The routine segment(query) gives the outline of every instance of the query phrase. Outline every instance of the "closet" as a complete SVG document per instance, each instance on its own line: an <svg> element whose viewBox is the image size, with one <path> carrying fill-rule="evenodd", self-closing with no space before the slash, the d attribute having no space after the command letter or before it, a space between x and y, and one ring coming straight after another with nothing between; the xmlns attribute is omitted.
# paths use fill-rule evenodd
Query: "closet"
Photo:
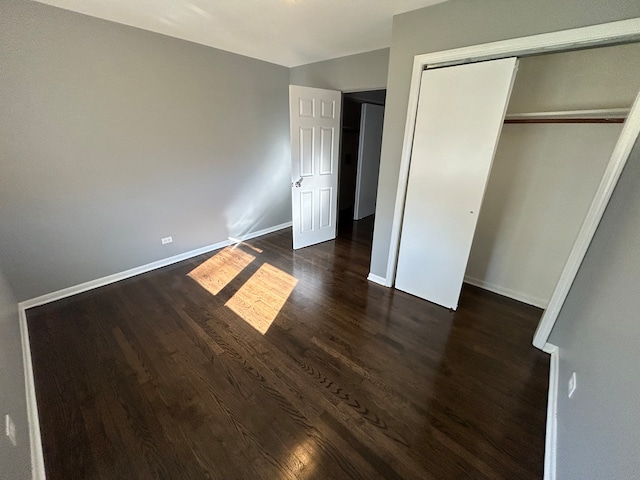
<svg viewBox="0 0 640 480"><path fill-rule="evenodd" d="M428 132L424 131L417 118L400 243L395 287L452 309L457 308L458 296L463 281L544 308L549 301L620 133L624 119L640 88L637 67L640 63L640 47L636 44L623 45L521 58L486 187L481 194L481 208L468 245L460 249L459 230L442 228L424 215L434 208L441 217L451 218L451 200L429 198L434 189L418 188L411 193L416 173L435 161L439 153L421 157L415 148ZM438 180L438 189L455 193L463 183L460 173ZM455 279L451 280L451 261L431 245L435 238L438 245L457 249L454 255L458 264ZM435 295L416 290L430 284L458 293L446 301ZM465 135L456 135L458 144L466 141ZM465 215L472 216L470 207Z"/></svg>

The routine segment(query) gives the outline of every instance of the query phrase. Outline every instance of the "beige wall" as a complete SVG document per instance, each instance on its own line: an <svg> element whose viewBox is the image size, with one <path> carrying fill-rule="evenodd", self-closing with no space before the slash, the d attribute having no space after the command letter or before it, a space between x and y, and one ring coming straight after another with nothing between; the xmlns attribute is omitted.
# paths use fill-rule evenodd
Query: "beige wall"
<svg viewBox="0 0 640 480"><path fill-rule="evenodd" d="M467 281L538 306L546 307L576 238L622 128L621 124L559 124L504 125L479 219L467 270ZM640 44L619 46L531 57L521 59L509 107L510 112L556 111L581 109L630 107L640 88L638 69L640 62Z"/></svg>
<svg viewBox="0 0 640 480"><path fill-rule="evenodd" d="M624 19L640 16L640 3L635 0L607 0L599 2L588 0L541 0L534 2L523 0L487 0L480 2L473 0L450 0L450 1L394 17L392 41L387 82L387 97L378 198L371 267L371 273L386 278L387 264L405 122L413 59L415 55L488 42Z"/></svg>
<svg viewBox="0 0 640 480"><path fill-rule="evenodd" d="M245 233L281 224L291 220L288 107L289 69L180 40L24 0L0 2L0 248L0 263L19 300L24 300L226 240ZM173 235L174 243L162 247L160 238Z"/></svg>
<svg viewBox="0 0 640 480"><path fill-rule="evenodd" d="M389 56L389 49L383 49L342 57L292 68L290 72L290 84L338 90L345 92L350 92L381 89L386 87Z"/></svg>
<svg viewBox="0 0 640 480"><path fill-rule="evenodd" d="M630 44L521 58L508 110L509 113L607 108L629 108L638 93L640 86L638 71L640 63L640 43Z"/></svg>
<svg viewBox="0 0 640 480"><path fill-rule="evenodd" d="M583 124L537 125L505 125L496 154L479 218L466 272L466 281L545 309L571 250L620 132L622 125Z"/></svg>

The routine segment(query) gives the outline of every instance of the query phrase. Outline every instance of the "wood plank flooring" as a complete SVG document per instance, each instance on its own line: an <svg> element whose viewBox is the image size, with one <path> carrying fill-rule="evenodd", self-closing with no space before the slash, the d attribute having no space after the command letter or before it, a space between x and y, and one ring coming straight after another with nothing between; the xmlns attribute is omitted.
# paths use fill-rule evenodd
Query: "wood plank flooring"
<svg viewBox="0 0 640 480"><path fill-rule="evenodd" d="M271 234L222 253L216 252L27 311L46 470L49 479L537 479L542 478L548 368L548 357L530 345L541 310L465 285L458 311L452 312L411 296L367 281L372 229L371 218L349 227L334 241L292 252L290 230Z"/></svg>

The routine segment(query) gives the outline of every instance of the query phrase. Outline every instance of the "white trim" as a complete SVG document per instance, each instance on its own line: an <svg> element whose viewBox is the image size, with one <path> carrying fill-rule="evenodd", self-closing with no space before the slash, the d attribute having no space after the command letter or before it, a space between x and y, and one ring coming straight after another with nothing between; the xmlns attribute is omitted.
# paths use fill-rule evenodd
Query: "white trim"
<svg viewBox="0 0 640 480"><path fill-rule="evenodd" d="M380 285L388 287L390 286L387 282L387 278L381 277L372 273L369 273L367 280Z"/></svg>
<svg viewBox="0 0 640 480"><path fill-rule="evenodd" d="M640 18L630 19L565 30L516 38L419 55L414 58L426 67L432 68L464 63L516 56L518 57L580 49L617 43L628 43L640 41Z"/></svg>
<svg viewBox="0 0 640 480"><path fill-rule="evenodd" d="M625 119L629 114L630 108L608 108L606 109L574 110L566 111L526 112L528 113L513 113L505 115L505 120L517 120L540 119L581 119L588 118L611 119Z"/></svg>
<svg viewBox="0 0 640 480"><path fill-rule="evenodd" d="M640 18L626 20L478 45L414 56L403 144L386 271L387 285L392 287L395 278L400 237L418 103L421 75L425 68L516 56L555 52L620 43L640 41ZM580 264L622 169L638 134L640 119L640 110L636 102L624 126L623 131L589 212L571 253L560 282L556 288L534 337L533 343L538 349L544 346Z"/></svg>
<svg viewBox="0 0 640 480"><path fill-rule="evenodd" d="M239 237L229 237L230 243L239 243L272 233L291 227L292 227L292 222L290 221L275 226L248 233Z"/></svg>
<svg viewBox="0 0 640 480"><path fill-rule="evenodd" d="M542 349L542 351L551 355L552 354L557 353L558 347L555 345L548 342L547 342Z"/></svg>
<svg viewBox="0 0 640 480"><path fill-rule="evenodd" d="M629 114L616 145L585 219L578 234L577 238L547 307L534 334L533 345L542 349L547 341L577 273L617 183L640 132L640 93L639 93Z"/></svg>
<svg viewBox="0 0 640 480"><path fill-rule="evenodd" d="M360 117L359 135L358 154L356 172L356 184L355 188L354 211L353 220L361 220L359 218L361 186L363 170L364 145L365 139L364 140L365 123L366 119L364 114L365 110L364 103L362 103L360 109L361 119Z"/></svg>
<svg viewBox="0 0 640 480"><path fill-rule="evenodd" d="M291 227L292 222L285 223L243 235L239 238L229 238L229 240L210 245L138 267L77 285L21 302L18 304L23 360L30 443L32 480L46 480L37 403L26 315L26 310L38 306L77 294L122 280L169 265L234 244Z"/></svg>
<svg viewBox="0 0 640 480"><path fill-rule="evenodd" d="M542 298L533 296L531 295L494 284L480 279L468 276L464 276L464 281L467 283L483 289L536 307L543 309L547 307L548 302Z"/></svg>
<svg viewBox="0 0 640 480"><path fill-rule="evenodd" d="M25 382L25 388L29 433L32 480L44 480L46 477L45 472L37 403L35 389L31 355L25 309L19 305L19 319L23 357L23 370Z"/></svg>
<svg viewBox="0 0 640 480"><path fill-rule="evenodd" d="M196 249L141 266L93 280L20 302L19 306L25 310L31 308L45 304L113 283L157 269L200 255L222 248L234 243L238 243L238 239L231 239ZM287 222L279 225L243 235L239 241L245 241L263 235L287 228L291 226L291 222Z"/></svg>
<svg viewBox="0 0 640 480"><path fill-rule="evenodd" d="M556 480L557 435L557 410L559 374L559 351L558 347L550 343L546 343L543 350L551 355L550 361L548 399L545 444L544 473L543 480Z"/></svg>
<svg viewBox="0 0 640 480"><path fill-rule="evenodd" d="M396 273L401 230L404 211L404 206L408 181L409 171L418 104L420 86L422 76L421 74L426 64L422 63L417 55L414 60L407 115L404 136L397 190L393 218L389 252L386 273L386 277L389 281L390 286L394 286Z"/></svg>
<svg viewBox="0 0 640 480"><path fill-rule="evenodd" d="M144 265L76 285L33 298L19 303L21 308L27 309L42 305L75 295L110 284L166 266L227 246L232 242L228 240L193 250Z"/></svg>
<svg viewBox="0 0 640 480"><path fill-rule="evenodd" d="M359 88L343 90L339 90L344 94L363 93L370 92L374 91L387 90L387 86L385 84L384 86L371 88Z"/></svg>

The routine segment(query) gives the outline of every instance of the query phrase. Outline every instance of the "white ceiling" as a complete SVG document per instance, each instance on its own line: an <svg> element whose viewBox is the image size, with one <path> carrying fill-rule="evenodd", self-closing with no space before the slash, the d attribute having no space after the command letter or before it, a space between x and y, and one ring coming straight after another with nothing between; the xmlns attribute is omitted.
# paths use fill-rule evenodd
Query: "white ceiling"
<svg viewBox="0 0 640 480"><path fill-rule="evenodd" d="M391 46L392 15L439 3L446 0L185 0L36 0L43 3L92 16L179 38L290 67Z"/></svg>

